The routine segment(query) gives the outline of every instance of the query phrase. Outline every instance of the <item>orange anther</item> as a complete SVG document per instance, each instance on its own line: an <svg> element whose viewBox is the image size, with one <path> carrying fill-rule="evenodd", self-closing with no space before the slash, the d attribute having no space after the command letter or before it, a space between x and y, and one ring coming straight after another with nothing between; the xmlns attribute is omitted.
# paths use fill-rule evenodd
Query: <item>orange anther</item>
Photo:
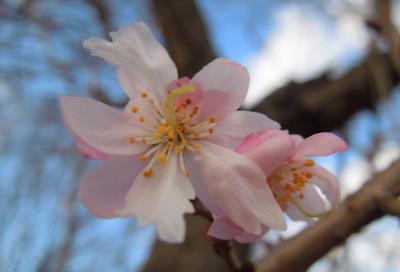
<svg viewBox="0 0 400 272"><path fill-rule="evenodd" d="M146 169L143 173L145 177L149 177L153 174L153 170L150 168L148 169Z"/></svg>
<svg viewBox="0 0 400 272"><path fill-rule="evenodd" d="M303 166L307 167L311 167L315 165L315 162L312 160L308 159L304 161Z"/></svg>
<svg viewBox="0 0 400 272"><path fill-rule="evenodd" d="M138 107L134 106L132 106L131 111L131 112L136 113L138 112Z"/></svg>
<svg viewBox="0 0 400 272"><path fill-rule="evenodd" d="M140 160L144 161L145 163L148 159L149 158L145 155L143 153L140 157L139 156Z"/></svg>
<svg viewBox="0 0 400 272"><path fill-rule="evenodd" d="M200 146L201 148L200 144L197 143L193 145L193 147L196 151L200 150Z"/></svg>

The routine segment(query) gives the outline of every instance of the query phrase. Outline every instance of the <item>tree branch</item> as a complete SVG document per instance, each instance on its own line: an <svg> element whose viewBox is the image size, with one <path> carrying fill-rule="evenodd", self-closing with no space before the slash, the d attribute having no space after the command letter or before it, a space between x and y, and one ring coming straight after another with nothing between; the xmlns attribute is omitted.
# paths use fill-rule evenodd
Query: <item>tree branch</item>
<svg viewBox="0 0 400 272"><path fill-rule="evenodd" d="M400 216L400 200L396 197L392 197L394 198L389 198L380 203L380 207L383 213L384 213L395 216Z"/></svg>
<svg viewBox="0 0 400 272"><path fill-rule="evenodd" d="M266 114L269 117L281 123L282 127L288 129L293 133L297 133L306 136L323 131L330 131L334 129L342 127L353 114L361 110L368 109L374 109L379 100L389 95L392 91L394 87L399 81L399 75L397 74L392 62L387 54L379 54L373 49L364 61L341 77L337 79L331 79L325 74L318 78L298 84L292 83L277 90L267 97L252 109L252 110Z"/></svg>
<svg viewBox="0 0 400 272"><path fill-rule="evenodd" d="M274 251L258 265L257 271L262 272L285 271L304 271L314 262L326 254L333 248L343 243L348 237L357 232L364 226L387 213L399 215L400 207L397 197L400 193L399 189L400 177L400 160L391 165L388 169L379 173L368 182L357 192L347 198L337 211L325 219L312 226L297 236L280 244Z"/></svg>
<svg viewBox="0 0 400 272"><path fill-rule="evenodd" d="M175 62L181 75L192 76L204 66L215 58L215 54L208 37L207 31L205 25L198 9L194 1L190 0L183 1L179 0L152 0L153 8L160 27L165 38L168 51Z"/></svg>

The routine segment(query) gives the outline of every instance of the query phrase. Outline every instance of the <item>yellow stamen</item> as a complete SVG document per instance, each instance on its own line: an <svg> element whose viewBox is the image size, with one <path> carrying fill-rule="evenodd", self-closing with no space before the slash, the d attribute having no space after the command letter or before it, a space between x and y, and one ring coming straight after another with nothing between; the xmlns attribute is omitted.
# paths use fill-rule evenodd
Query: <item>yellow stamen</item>
<svg viewBox="0 0 400 272"><path fill-rule="evenodd" d="M167 118L168 123L173 127L177 126L176 125L176 120L174 110L174 102L175 98L185 93L194 91L193 87L191 84L187 84L180 87L172 91L168 95L166 100Z"/></svg>
<svg viewBox="0 0 400 272"><path fill-rule="evenodd" d="M182 139L181 142L182 145L187 145L188 143L189 142L185 139Z"/></svg>
<svg viewBox="0 0 400 272"><path fill-rule="evenodd" d="M147 143L147 140L143 137L141 140L142 143L145 144Z"/></svg>
<svg viewBox="0 0 400 272"><path fill-rule="evenodd" d="M184 146L179 146L175 147L175 152L177 152L178 153L183 151L184 150Z"/></svg>
<svg viewBox="0 0 400 272"><path fill-rule="evenodd" d="M143 115L140 115L138 118L141 123L143 123L145 119Z"/></svg>
<svg viewBox="0 0 400 272"><path fill-rule="evenodd" d="M142 93L141 91L141 96L142 98L146 98L148 95L147 91L143 91Z"/></svg>
<svg viewBox="0 0 400 272"><path fill-rule="evenodd" d="M157 159L160 164L164 164L167 160L167 156L166 156L165 152L160 152L157 158Z"/></svg>
<svg viewBox="0 0 400 272"><path fill-rule="evenodd" d="M214 131L213 128L209 128L208 130L209 134L213 134Z"/></svg>
<svg viewBox="0 0 400 272"><path fill-rule="evenodd" d="M177 134L175 129L169 129L168 132L168 138L170 138L171 139L176 137L176 133Z"/></svg>
<svg viewBox="0 0 400 272"><path fill-rule="evenodd" d="M201 145L197 143L193 145L193 148L196 150L194 151L199 151L201 146L199 146Z"/></svg>
<svg viewBox="0 0 400 272"><path fill-rule="evenodd" d="M216 121L216 117L212 116L208 118L208 121L211 123L215 123Z"/></svg>
<svg viewBox="0 0 400 272"><path fill-rule="evenodd" d="M130 139L129 140L131 144L134 144L136 142L136 138L132 136L128 138Z"/></svg>

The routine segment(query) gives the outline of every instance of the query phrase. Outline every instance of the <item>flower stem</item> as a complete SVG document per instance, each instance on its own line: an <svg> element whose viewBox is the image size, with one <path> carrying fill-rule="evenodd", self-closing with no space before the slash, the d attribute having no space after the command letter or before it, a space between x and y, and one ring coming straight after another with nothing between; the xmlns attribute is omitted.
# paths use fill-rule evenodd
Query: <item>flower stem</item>
<svg viewBox="0 0 400 272"><path fill-rule="evenodd" d="M322 218L328 216L332 211L333 210L324 211L326 212L316 213L311 213L305 210L303 206L294 199L292 199L293 202L298 209L306 216L312 218Z"/></svg>

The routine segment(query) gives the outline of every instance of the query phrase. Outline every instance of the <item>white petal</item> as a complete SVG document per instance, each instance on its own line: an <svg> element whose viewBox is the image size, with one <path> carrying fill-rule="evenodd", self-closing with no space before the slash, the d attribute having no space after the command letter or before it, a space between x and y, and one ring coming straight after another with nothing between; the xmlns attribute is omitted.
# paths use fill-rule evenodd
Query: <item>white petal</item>
<svg viewBox="0 0 400 272"><path fill-rule="evenodd" d="M92 55L101 57L110 63L117 66L118 79L120 80L122 86L129 96L133 96L137 93L146 90L150 91L158 102L163 102L165 95L165 88L173 81L177 79L177 70L175 65L162 45L155 39L147 25L140 22L121 29L117 32L111 32L112 42L97 38L90 38L84 42L84 47L88 48L92 50Z"/></svg>
<svg viewBox="0 0 400 272"><path fill-rule="evenodd" d="M147 99L137 97L135 98L131 98L125 107L124 112L126 112L132 114L132 115L135 120L139 120L139 116L140 116L144 117L144 121L143 124L153 128L157 128L159 125L157 119L157 115L156 108L152 105L150 103ZM132 111L132 107L136 107L138 112L134 113Z"/></svg>
<svg viewBox="0 0 400 272"><path fill-rule="evenodd" d="M184 239L185 229L184 214L194 212L193 206L188 199L188 186L190 186L190 182L183 174L178 163L176 156L172 156L166 164L161 166L157 163L153 168L153 175L149 177L145 177L142 173L138 175L129 191L127 198L126 207L119 212L123 215L131 215L137 217L141 225L150 224L155 224L158 234L162 240L173 243L182 242ZM195 195L190 195L191 199Z"/></svg>
<svg viewBox="0 0 400 272"><path fill-rule="evenodd" d="M302 206L304 210L311 214L317 214L322 213L328 210L327 203L318 192L314 186L308 183L303 189L304 196L303 200L296 195L294 195L295 200ZM288 203L288 208L285 212L295 221L301 221L314 222L313 218L308 217L301 212L292 202Z"/></svg>
<svg viewBox="0 0 400 272"><path fill-rule="evenodd" d="M118 155L133 155L144 151L149 147L140 143L132 144L130 142L129 137L144 133L143 129L137 126L137 122L128 114L116 110L100 102L84 97L67 97L65 96L60 98L61 106L63 117L67 127L76 135L89 145L94 148L103 152Z"/></svg>
<svg viewBox="0 0 400 272"><path fill-rule="evenodd" d="M280 208L276 202L262 172L257 165L247 158L230 150L206 141L202 141L200 151L192 154L194 156L187 156L186 164L190 171L191 175L191 179L197 195L202 202L211 212L217 216L225 215L236 224L245 230L258 235L262 230L261 224L280 230L285 229L286 226L284 218Z"/></svg>
<svg viewBox="0 0 400 272"><path fill-rule="evenodd" d="M227 148L232 149L236 148L241 142L248 134L262 130L269 129L280 129L280 125L276 122L262 114L248 111L237 111L232 114L226 118L216 124L214 128L214 133L207 138L209 140L219 145L221 145Z"/></svg>
<svg viewBox="0 0 400 272"><path fill-rule="evenodd" d="M335 209L337 208L340 202L340 185L338 179L334 175L324 168L318 165L313 165L311 172L316 176L310 180L311 183L318 187L321 191L327 198L332 208Z"/></svg>

